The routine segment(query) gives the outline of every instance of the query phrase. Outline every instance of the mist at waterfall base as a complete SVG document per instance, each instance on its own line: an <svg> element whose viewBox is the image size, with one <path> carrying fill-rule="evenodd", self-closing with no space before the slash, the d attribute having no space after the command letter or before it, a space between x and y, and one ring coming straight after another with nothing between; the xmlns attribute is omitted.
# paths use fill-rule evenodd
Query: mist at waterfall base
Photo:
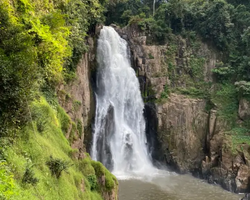
<svg viewBox="0 0 250 200"><path fill-rule="evenodd" d="M98 40L97 55L98 66L96 88L96 111L92 150L91 154L92 159L100 161L118 177L127 176L136 176L157 173L157 169L153 167L150 157L147 150L145 131L145 122L143 114L144 104L141 95L138 80L134 71L130 64L129 52L127 42L121 38L115 30L111 27L103 27Z"/></svg>

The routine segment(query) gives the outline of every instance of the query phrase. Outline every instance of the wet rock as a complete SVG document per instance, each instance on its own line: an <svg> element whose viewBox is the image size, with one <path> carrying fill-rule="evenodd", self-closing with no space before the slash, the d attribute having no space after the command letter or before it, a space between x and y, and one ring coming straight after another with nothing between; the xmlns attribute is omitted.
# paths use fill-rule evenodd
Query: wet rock
<svg viewBox="0 0 250 200"><path fill-rule="evenodd" d="M224 134L223 131L216 134L211 138L210 143L210 157L206 156L201 165L203 178L207 179L209 183L214 183L219 184L225 189L229 191L239 193L246 192L250 191L250 169L248 164L249 162L249 150L250 146L246 144L242 144L237 147L232 145L232 140L231 136ZM233 147L235 149L233 152Z"/></svg>
<svg viewBox="0 0 250 200"><path fill-rule="evenodd" d="M237 173L236 182L237 192L244 192L248 191L250 184L249 185L250 181L250 171L249 167L245 165L241 165L239 168L238 172Z"/></svg>
<svg viewBox="0 0 250 200"><path fill-rule="evenodd" d="M110 140L115 131L114 114L115 116L113 105L110 105L108 109L106 117L103 119L102 124L102 128L100 132L99 138L97 140L97 145L98 143L97 149L98 155L97 160L98 160L103 163L103 164L107 169L112 170L113 168L113 163L112 156L110 148Z"/></svg>
<svg viewBox="0 0 250 200"><path fill-rule="evenodd" d="M222 186L222 188L223 188L229 191L234 192L236 187L235 180L233 176L227 170L220 167L214 167L210 169L210 174L207 179L208 179L208 182L214 184L218 184Z"/></svg>
<svg viewBox="0 0 250 200"><path fill-rule="evenodd" d="M161 144L160 143L158 139L158 125L157 110L156 106L152 103L147 103L145 104L144 115L146 123L146 131L147 143L148 151L156 165L156 162L154 161L158 161L162 162L164 160L164 156L162 156Z"/></svg>
<svg viewBox="0 0 250 200"><path fill-rule="evenodd" d="M245 194L245 196L240 200L250 200L250 194Z"/></svg>
<svg viewBox="0 0 250 200"><path fill-rule="evenodd" d="M167 102L158 107L158 112L157 116L159 120L158 121L158 137L162 145L162 149L166 156L166 161L168 165L171 165L179 170L179 172L184 173L191 171L194 172L200 168L201 161L205 156L204 148L206 141L206 133L208 125L207 120L208 114L202 111L205 106L205 101L201 100L193 99L188 98L183 95L175 94L171 94Z"/></svg>
<svg viewBox="0 0 250 200"><path fill-rule="evenodd" d="M209 120L209 136L212 137L214 133L216 126L216 122L217 116L216 115L217 111L216 110L212 110L210 111Z"/></svg>
<svg viewBox="0 0 250 200"><path fill-rule="evenodd" d="M98 178L98 182L102 187L100 189L100 193L101 193L104 200L118 200L118 183L116 180L115 183L114 188L110 191L109 192L106 188L105 190L106 184L106 182L105 175L102 175L102 176Z"/></svg>

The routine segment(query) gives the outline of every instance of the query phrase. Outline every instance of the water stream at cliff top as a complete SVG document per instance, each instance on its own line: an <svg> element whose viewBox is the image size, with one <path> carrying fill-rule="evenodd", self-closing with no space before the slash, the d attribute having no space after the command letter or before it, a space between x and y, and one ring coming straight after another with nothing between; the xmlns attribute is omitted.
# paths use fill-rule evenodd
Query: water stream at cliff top
<svg viewBox="0 0 250 200"><path fill-rule="evenodd" d="M103 27L98 40L97 55L98 67L96 85L96 104L95 123L93 135L93 143L91 153L92 159L100 161L119 178L119 200L126 200L140 199L145 200L195 200L228 200L239 199L238 195L227 192L218 187L203 182L190 176L185 176L162 170L156 169L152 164L147 148L147 143L145 133L145 122L143 114L144 104L140 93L139 82L133 69L130 64L129 49L126 41L122 39L114 29L110 27Z"/></svg>

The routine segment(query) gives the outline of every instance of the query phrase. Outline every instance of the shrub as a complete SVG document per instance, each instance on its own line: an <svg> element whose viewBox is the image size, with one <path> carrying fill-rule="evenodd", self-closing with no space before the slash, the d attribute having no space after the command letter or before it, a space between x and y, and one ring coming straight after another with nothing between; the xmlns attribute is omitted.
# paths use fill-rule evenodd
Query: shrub
<svg viewBox="0 0 250 200"><path fill-rule="evenodd" d="M115 181L116 179L102 164L102 163L95 161L91 161L91 163L94 169L95 169L95 173L98 178L102 176L105 176L105 189L109 191L113 189L115 185Z"/></svg>
<svg viewBox="0 0 250 200"><path fill-rule="evenodd" d="M51 155L50 158L46 163L46 164L49 168L51 172L51 175L57 177L55 178L59 179L63 171L64 171L68 172L67 171L70 166L70 163L67 161L62 160L58 158L53 158Z"/></svg>
<svg viewBox="0 0 250 200"><path fill-rule="evenodd" d="M81 106L81 102L77 100L74 100L73 103L73 107L74 111L78 111L79 110Z"/></svg>
<svg viewBox="0 0 250 200"><path fill-rule="evenodd" d="M57 115L60 121L61 127L61 128L65 135L68 131L70 126L71 120L70 118L62 107L58 106L57 109Z"/></svg>
<svg viewBox="0 0 250 200"><path fill-rule="evenodd" d="M213 95L212 93L212 101L218 108L218 112L219 116L223 118L225 120L231 125L234 125L236 121L237 117L238 105L237 93L236 89L234 85L229 83L225 83L217 85L218 89L217 90Z"/></svg>
<svg viewBox="0 0 250 200"><path fill-rule="evenodd" d="M31 111L32 119L36 122L37 130L41 133L47 129L48 128L48 124L53 123L57 124L57 119L55 118L55 114L53 109L51 107L43 97L42 96L39 100L35 101L31 104Z"/></svg>
<svg viewBox="0 0 250 200"><path fill-rule="evenodd" d="M68 137L70 143L73 143L76 139L77 126L76 125L73 121L72 124L71 130L69 135L69 139Z"/></svg>
<svg viewBox="0 0 250 200"><path fill-rule="evenodd" d="M30 184L32 185L36 185L39 181L39 179L35 177L34 171L33 171L31 167L27 167L23 176L22 181L24 183Z"/></svg>
<svg viewBox="0 0 250 200"><path fill-rule="evenodd" d="M77 128L79 136L81 136L81 135L83 131L83 125L81 120L79 119L77 119Z"/></svg>
<svg viewBox="0 0 250 200"><path fill-rule="evenodd" d="M13 196L15 192L14 193L15 188L13 176L8 170L7 166L5 161L0 161L0 199L6 200L4 199L9 199Z"/></svg>
<svg viewBox="0 0 250 200"><path fill-rule="evenodd" d="M238 81L240 82L235 82L236 89L239 94L243 96L245 95L249 95L250 93L250 82L242 81Z"/></svg>
<svg viewBox="0 0 250 200"><path fill-rule="evenodd" d="M97 161L91 161L91 165L92 165L95 171L95 173L97 177L102 177L100 176L105 175L105 168L102 164L101 162Z"/></svg>
<svg viewBox="0 0 250 200"><path fill-rule="evenodd" d="M164 86L164 90L161 94L161 98L168 98L170 92L167 84Z"/></svg>
<svg viewBox="0 0 250 200"><path fill-rule="evenodd" d="M105 188L109 191L110 191L114 188L115 184L114 179L115 181L115 177L106 169L105 170Z"/></svg>
<svg viewBox="0 0 250 200"><path fill-rule="evenodd" d="M88 181L90 185L91 190L95 190L97 187L97 179L95 175L93 174L91 174L87 176Z"/></svg>
<svg viewBox="0 0 250 200"><path fill-rule="evenodd" d="M86 176L90 175L95 174L95 170L91 163L91 160L89 158L85 158L85 159L79 161L79 170Z"/></svg>

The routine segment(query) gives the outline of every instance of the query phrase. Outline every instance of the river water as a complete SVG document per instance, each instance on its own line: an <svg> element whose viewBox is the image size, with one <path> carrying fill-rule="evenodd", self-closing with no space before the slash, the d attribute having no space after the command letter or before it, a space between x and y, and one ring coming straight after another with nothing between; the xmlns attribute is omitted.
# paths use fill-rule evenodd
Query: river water
<svg viewBox="0 0 250 200"><path fill-rule="evenodd" d="M234 194L224 190L220 187L215 185L209 184L201 180L188 175L178 175L174 173L164 174L149 178L135 178L137 179L129 178L124 178L124 176L122 180L119 180L119 200L238 200L242 198L242 195Z"/></svg>

